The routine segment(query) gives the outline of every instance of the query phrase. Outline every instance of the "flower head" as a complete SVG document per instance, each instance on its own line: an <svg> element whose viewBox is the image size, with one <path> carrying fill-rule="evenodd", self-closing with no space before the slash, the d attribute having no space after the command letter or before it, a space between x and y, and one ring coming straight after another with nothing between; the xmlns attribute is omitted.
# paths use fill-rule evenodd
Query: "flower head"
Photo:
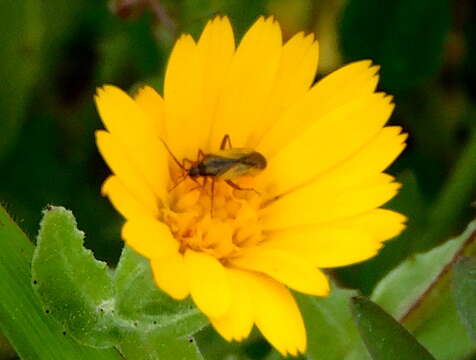
<svg viewBox="0 0 476 360"><path fill-rule="evenodd" d="M306 351L306 334L300 312L289 289L318 296L326 296L329 291L328 281L321 269L353 264L373 257L385 241L403 231L405 216L379 208L396 194L399 187L384 171L403 150L406 137L398 126L384 127L393 109L392 98L376 91L378 68L369 61L361 61L345 66L313 85L318 59L318 46L313 36L299 33L283 44L279 24L272 18L259 18L236 47L231 26L226 17L217 17L208 23L197 43L190 35L183 35L175 44L166 71L163 98L151 87L144 87L132 98L113 85L100 88L96 97L97 106L107 131L97 131L97 146L114 174L105 181L102 190L126 219L122 236L127 245L149 259L157 286L177 300L190 295L199 309L206 314L217 331L227 340L241 340L247 336L255 324L271 344L283 354L295 354ZM242 160L244 155L258 153L263 159Z"/></svg>

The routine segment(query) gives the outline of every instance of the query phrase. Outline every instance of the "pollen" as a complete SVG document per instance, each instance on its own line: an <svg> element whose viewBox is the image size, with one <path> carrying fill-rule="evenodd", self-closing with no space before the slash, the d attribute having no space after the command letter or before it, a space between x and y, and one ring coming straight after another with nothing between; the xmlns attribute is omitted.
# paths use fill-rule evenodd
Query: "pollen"
<svg viewBox="0 0 476 360"><path fill-rule="evenodd" d="M159 220L168 225L173 235L180 243L180 250L183 254L188 248L201 252L205 252L225 263L230 259L239 256L244 248L257 245L264 240L259 211L263 202L261 194L255 191L234 189L223 181L215 180L213 186L211 181L205 181L199 177L198 181L185 180L169 192L170 202L168 207L162 209L162 216ZM242 179L239 184L246 184L247 190L253 181L249 179Z"/></svg>

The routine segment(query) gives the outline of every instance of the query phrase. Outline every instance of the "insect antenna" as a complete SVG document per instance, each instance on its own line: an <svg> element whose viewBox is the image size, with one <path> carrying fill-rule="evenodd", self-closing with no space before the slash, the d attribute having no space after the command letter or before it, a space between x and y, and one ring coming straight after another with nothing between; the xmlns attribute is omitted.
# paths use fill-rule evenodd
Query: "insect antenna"
<svg viewBox="0 0 476 360"><path fill-rule="evenodd" d="M183 174L175 184L168 190L169 192L176 188L179 185L189 177L189 175L188 171L182 163L177 159L168 146L165 141L161 138L159 138L160 140L163 144L167 151L179 168L183 170ZM199 184L197 180L191 177L190 177L193 181Z"/></svg>
<svg viewBox="0 0 476 360"><path fill-rule="evenodd" d="M163 144L167 151L179 168L183 170L183 174L173 186L169 189L168 188L168 192L170 192L176 188L179 185L186 179L188 175L188 171L187 170L178 160L172 152L166 143L162 138L159 138L160 140Z"/></svg>
<svg viewBox="0 0 476 360"><path fill-rule="evenodd" d="M163 144L167 151L170 155L174 161L179 167L180 168L186 173L187 173L187 170L185 168L178 160L172 152L166 143L162 138L159 138Z"/></svg>

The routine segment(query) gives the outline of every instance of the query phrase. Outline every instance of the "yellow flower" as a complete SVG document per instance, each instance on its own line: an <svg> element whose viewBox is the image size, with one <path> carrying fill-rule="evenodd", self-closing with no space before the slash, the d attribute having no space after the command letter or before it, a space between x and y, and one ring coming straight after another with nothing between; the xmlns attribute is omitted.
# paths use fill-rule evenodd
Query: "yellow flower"
<svg viewBox="0 0 476 360"><path fill-rule="evenodd" d="M190 294L198 308L207 315L215 329L227 340L240 340L247 337L254 323L270 343L283 354L296 354L306 350L306 336L302 317L289 288L307 294L326 296L329 291L328 281L321 269L353 264L373 257L387 240L402 232L405 217L395 212L378 208L396 195L399 186L384 171L403 150L406 137L397 126L384 127L393 110L392 98L376 91L378 68L369 61L355 62L336 71L312 86L318 62L318 45L313 36L299 33L283 45L279 24L272 18L261 18L249 29L236 49L232 29L227 17L217 17L207 24L198 42L184 34L175 44L166 71L163 98L151 87L144 87L132 98L116 87L107 85L99 89L96 98L98 110L107 131L97 131L97 146L114 174L105 181L102 190L126 219L122 236L127 245L149 259L157 286L176 299L184 299ZM262 154L267 159L267 168L257 174L232 179L237 185L250 190L237 190L219 178L211 179L187 177L172 157L197 161L197 151L212 154L218 151L222 140L228 133L234 148L249 148Z"/></svg>

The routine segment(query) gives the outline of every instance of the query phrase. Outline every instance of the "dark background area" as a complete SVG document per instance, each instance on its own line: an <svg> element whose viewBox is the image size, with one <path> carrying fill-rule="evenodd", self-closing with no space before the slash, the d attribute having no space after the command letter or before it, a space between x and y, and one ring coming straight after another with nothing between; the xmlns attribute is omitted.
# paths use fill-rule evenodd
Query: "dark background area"
<svg viewBox="0 0 476 360"><path fill-rule="evenodd" d="M0 172L0 199L31 239L35 239L42 210L47 204L61 205L72 210L81 229L86 232L86 246L94 250L97 257L113 264L117 261L122 245L119 234L122 219L100 195L100 185L109 172L95 147L94 131L102 127L93 103L95 88L109 82L131 90L146 82L161 91L164 69L174 40L181 32L191 32L196 38L206 21L216 14L228 14L239 38L260 14L274 14L280 21L285 39L298 31L316 32L320 43L321 60L317 79L350 61L367 58L382 66L380 89L395 95L396 110L390 122L403 126L410 135L408 148L390 171L404 184L400 195L387 206L409 216L409 228L398 238L391 241L378 257L365 263L337 271L337 277L341 283L369 293L378 279L405 258L430 248L462 230L474 213L470 204L475 199L476 181L476 6L472 1L424 0L189 0L174 1L134 0L98 1L30 0L3 0L0 4Z"/></svg>

